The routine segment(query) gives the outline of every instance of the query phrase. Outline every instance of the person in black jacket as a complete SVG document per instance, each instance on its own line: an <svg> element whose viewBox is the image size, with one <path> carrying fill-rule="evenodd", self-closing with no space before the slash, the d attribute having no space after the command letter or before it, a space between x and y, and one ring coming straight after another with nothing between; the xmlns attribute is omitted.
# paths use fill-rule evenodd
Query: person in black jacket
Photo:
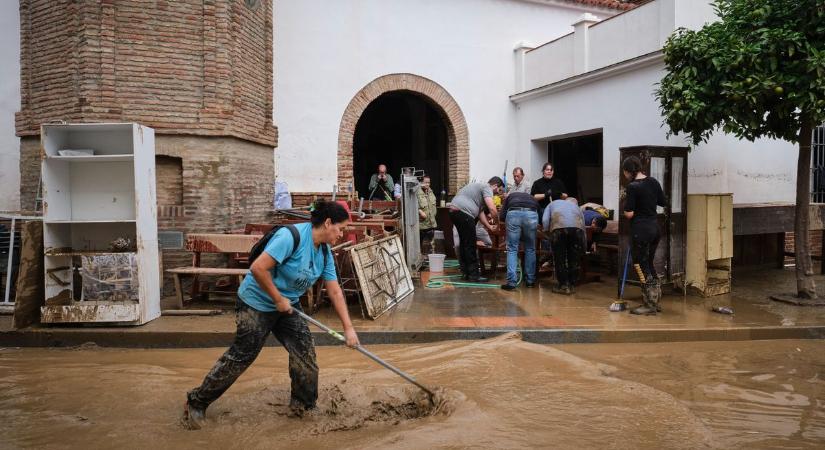
<svg viewBox="0 0 825 450"><path fill-rule="evenodd" d="M554 176L554 169L551 163L547 162L542 167L543 177L536 180L532 185L530 194L539 202L539 208L538 215L542 218L543 211L552 200L565 199L568 197L566 188L563 182L560 178Z"/></svg>
<svg viewBox="0 0 825 450"><path fill-rule="evenodd" d="M629 311L633 314L655 315L660 309L658 304L661 294L661 287L653 263L656 250L660 237L660 232L657 220L657 206L665 207L666 203L664 194L660 184L657 180L642 173L642 165L640 159L635 156L629 156L622 163L623 174L630 183L626 186L626 195L624 207L624 216L630 220L631 236L631 252L634 263L640 266L645 279L642 288L644 304Z"/></svg>

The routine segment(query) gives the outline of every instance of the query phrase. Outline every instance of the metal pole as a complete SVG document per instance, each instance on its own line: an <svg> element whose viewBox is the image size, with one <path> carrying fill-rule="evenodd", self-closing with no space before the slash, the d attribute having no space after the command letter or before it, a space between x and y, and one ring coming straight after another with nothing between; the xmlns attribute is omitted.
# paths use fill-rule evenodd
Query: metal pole
<svg viewBox="0 0 825 450"><path fill-rule="evenodd" d="M14 248L15 228L16 218L12 216L11 221L11 225L9 245L9 251L7 268L6 281L4 303L10 303L9 299L10 295L10 287L12 271L13 253Z"/></svg>
<svg viewBox="0 0 825 450"><path fill-rule="evenodd" d="M412 377L389 363L383 360L366 349L359 344L353 348L360 352L382 366L390 370L421 389L429 395L431 402L434 395L432 391L418 382ZM293 312L319 328L320 328L340 341L345 342L346 338L337 332L331 329L298 309L293 308Z"/></svg>

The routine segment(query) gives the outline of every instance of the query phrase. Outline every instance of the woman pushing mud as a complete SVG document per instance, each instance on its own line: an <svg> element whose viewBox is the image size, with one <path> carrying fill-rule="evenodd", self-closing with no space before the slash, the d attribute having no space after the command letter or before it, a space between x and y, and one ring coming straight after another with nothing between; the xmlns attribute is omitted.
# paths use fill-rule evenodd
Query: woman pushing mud
<svg viewBox="0 0 825 450"><path fill-rule="evenodd" d="M290 408L299 417L306 411L315 408L318 395L318 370L313 339L306 321L293 312L293 308L300 309L299 297L321 277L337 314L342 322L347 346L354 347L360 343L350 320L344 295L338 283L333 257L329 247L341 237L349 221L349 213L337 203L318 200L311 214L311 222L282 227L275 232L266 244L262 252L251 263L250 270L239 287L236 314L237 331L232 345L217 361L200 386L188 392L183 417L185 425L192 429L199 429L205 424L205 413L208 406L222 395L258 356L269 333L273 333L289 354L289 373L291 381L291 395Z"/></svg>

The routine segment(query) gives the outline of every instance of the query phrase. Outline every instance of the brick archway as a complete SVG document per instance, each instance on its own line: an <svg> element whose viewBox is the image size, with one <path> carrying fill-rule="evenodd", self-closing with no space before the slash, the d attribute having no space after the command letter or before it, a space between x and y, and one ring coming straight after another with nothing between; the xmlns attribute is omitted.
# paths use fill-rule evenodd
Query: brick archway
<svg viewBox="0 0 825 450"><path fill-rule="evenodd" d="M433 105L441 115L447 131L448 149L448 193L453 194L469 180L469 146L467 125L462 111L451 95L443 87L431 80L411 73L384 75L367 84L352 98L344 112L339 129L338 150L338 186L346 186L353 182L353 145L356 127L361 116L371 102L383 94L396 91L410 92L423 98Z"/></svg>

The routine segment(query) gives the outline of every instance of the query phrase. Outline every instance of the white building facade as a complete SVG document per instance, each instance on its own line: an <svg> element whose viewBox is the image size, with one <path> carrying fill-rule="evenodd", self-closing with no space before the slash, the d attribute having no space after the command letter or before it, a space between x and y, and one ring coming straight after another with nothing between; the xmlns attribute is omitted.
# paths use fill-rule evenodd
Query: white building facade
<svg viewBox="0 0 825 450"><path fill-rule="evenodd" d="M330 192L335 184L343 190L360 168L353 154L359 120L377 98L392 92L410 92L430 104L445 122L445 176L442 187L452 193L466 181L501 175L506 161L509 167L522 166L531 180L537 178L553 142L576 136L600 135L599 169L582 172L581 177L600 177L601 200L610 208L618 207L619 147L642 145L686 146L682 137L667 137L653 92L664 71L660 48L677 27L697 28L714 19L713 9L703 0L656 0L632 9L610 0L274 0L274 121L280 133L275 156L276 179L287 182L291 192ZM688 190L692 193L733 191L735 203L794 201L797 149L792 143L767 140L747 142L720 133L690 153ZM14 136L14 114L20 108L19 19L16 2L0 2L0 30L4 43L0 56L9 63L0 67L0 210L30 209L30 205L19 205L19 139ZM389 167L394 175L401 167Z"/></svg>
<svg viewBox="0 0 825 450"><path fill-rule="evenodd" d="M668 137L654 92L665 73L661 48L673 31L680 27L696 29L716 18L711 5L695 0L657 0L603 21L583 20L575 28L575 32L538 48L523 51L523 89L510 97L516 108L517 139L517 160L530 161L525 164L537 173L546 158L548 142L573 136L600 133L602 137L603 167L602 178L604 204L612 209L618 207L620 167L619 148L642 145L667 146L688 146L683 136ZM734 193L734 203L794 202L798 149L794 143L764 139L750 142L717 132L708 142L692 148L688 160L688 193Z"/></svg>

